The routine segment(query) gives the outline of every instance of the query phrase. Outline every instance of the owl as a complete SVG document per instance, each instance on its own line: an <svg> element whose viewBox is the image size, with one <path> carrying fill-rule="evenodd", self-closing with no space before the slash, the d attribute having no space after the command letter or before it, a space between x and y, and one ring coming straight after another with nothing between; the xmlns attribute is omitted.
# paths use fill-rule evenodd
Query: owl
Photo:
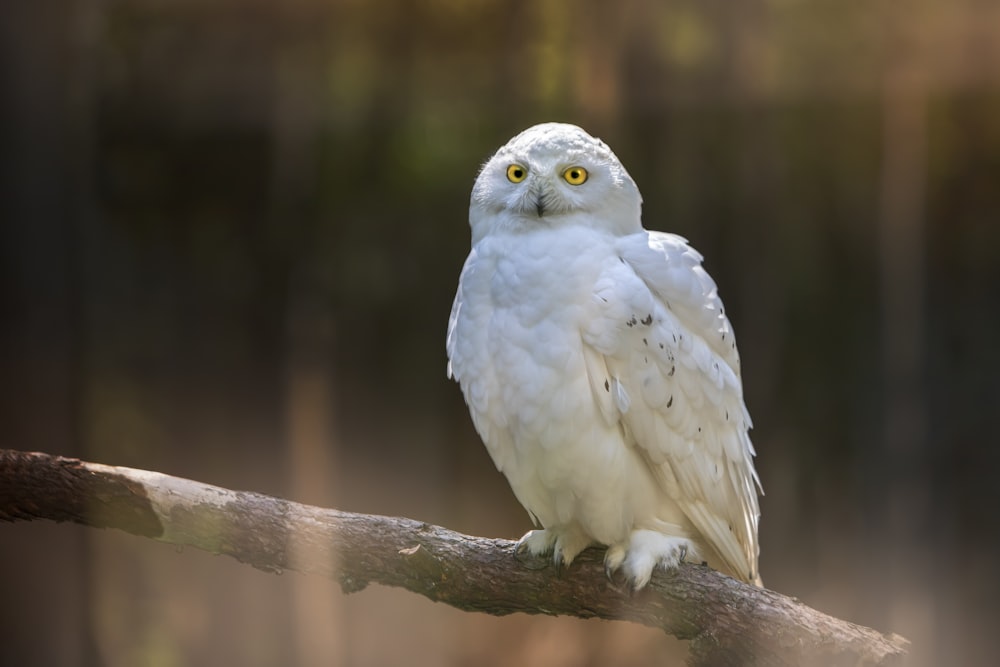
<svg viewBox="0 0 1000 667"><path fill-rule="evenodd" d="M734 334L713 280L701 266L702 256L677 235L645 230L641 223L641 197L636 185L609 146L572 124L548 123L528 128L499 149L483 166L472 189L470 212L472 247L461 273L447 331L448 374L459 383L477 431L494 462L536 525L518 541L518 551L551 556L557 566L568 566L583 549L595 544L607 546L604 561L608 577L621 576L634 590L646 586L655 567L670 569L683 561L707 564L736 578L758 585L758 480Z"/></svg>

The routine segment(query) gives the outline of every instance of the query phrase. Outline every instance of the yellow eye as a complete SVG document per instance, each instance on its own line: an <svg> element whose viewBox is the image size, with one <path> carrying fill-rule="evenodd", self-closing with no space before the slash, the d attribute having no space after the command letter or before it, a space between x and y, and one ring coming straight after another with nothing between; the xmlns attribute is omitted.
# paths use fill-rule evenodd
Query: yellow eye
<svg viewBox="0 0 1000 667"><path fill-rule="evenodd" d="M514 183L520 183L527 177L527 169L519 164L511 164L507 169L507 178Z"/></svg>
<svg viewBox="0 0 1000 667"><path fill-rule="evenodd" d="M571 185L577 186L582 184L587 181L588 175L587 170L581 167L571 167L562 173L565 181Z"/></svg>

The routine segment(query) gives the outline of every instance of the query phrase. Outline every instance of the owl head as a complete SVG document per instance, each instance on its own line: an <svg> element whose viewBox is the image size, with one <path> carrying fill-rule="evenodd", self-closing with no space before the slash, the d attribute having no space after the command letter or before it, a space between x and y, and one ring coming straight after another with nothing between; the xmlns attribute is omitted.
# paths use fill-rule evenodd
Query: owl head
<svg viewBox="0 0 1000 667"><path fill-rule="evenodd" d="M641 228L641 198L638 189L622 164L607 145L577 126L559 123L546 123L531 127L513 138L487 161L479 173L472 192L470 208L470 221L474 244L487 235L498 233L524 233L544 227L583 225L607 230L611 234L632 234Z"/></svg>

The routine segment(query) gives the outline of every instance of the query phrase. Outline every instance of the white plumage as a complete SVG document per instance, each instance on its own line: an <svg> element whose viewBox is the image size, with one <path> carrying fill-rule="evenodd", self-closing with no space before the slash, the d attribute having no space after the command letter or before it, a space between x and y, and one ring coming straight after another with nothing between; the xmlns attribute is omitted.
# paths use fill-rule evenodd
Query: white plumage
<svg viewBox="0 0 1000 667"><path fill-rule="evenodd" d="M580 551L595 542L609 546L604 561L609 572L621 569L634 588L644 587L656 566L671 567L683 560L702 562L758 586L758 486L734 336L711 277L701 267L702 257L679 236L641 228L641 197L634 182L608 146L576 126L550 123L532 127L512 139L484 165L473 188L470 211L473 247L462 272L447 331L449 374L459 381L477 431L520 502L541 527L521 537L520 547L537 554L552 552L556 562L568 565Z"/></svg>

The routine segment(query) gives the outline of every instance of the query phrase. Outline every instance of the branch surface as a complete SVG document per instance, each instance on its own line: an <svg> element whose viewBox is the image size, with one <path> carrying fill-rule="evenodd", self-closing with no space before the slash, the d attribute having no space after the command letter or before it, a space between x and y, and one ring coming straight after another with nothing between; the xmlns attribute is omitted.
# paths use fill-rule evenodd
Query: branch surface
<svg viewBox="0 0 1000 667"><path fill-rule="evenodd" d="M603 553L597 549L586 549L566 572L556 573L550 561L516 555L514 541L470 536L411 519L351 513L305 505L252 492L235 491L150 471L110 466L33 452L0 449L0 521L38 520L69 521L93 527L113 528L164 542L224 554L268 572L296 571L336 579L346 593L360 591L370 583L400 587L464 610L504 615L516 612L635 621L690 641L689 665L900 665L907 652L908 640L825 615L787 596L748 585L704 567L686 564L671 572L657 572L645 590L633 594L621 583L609 582L603 571Z"/></svg>

